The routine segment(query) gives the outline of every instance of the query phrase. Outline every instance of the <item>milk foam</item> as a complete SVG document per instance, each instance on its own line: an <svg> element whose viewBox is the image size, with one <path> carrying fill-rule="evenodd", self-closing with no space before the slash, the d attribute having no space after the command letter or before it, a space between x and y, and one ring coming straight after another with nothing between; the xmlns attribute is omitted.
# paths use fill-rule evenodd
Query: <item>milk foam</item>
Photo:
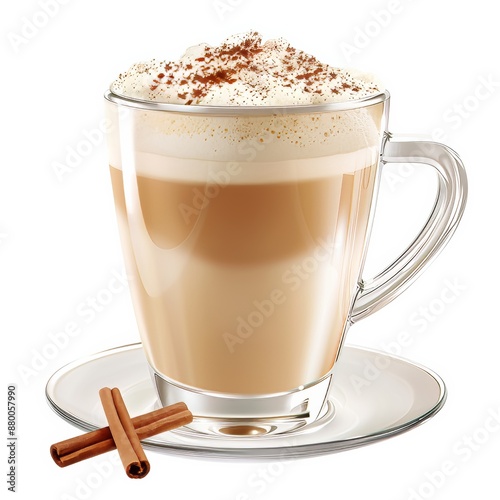
<svg viewBox="0 0 500 500"><path fill-rule="evenodd" d="M357 99L381 93L381 86L369 75L332 67L292 47L285 40L271 40L264 43L258 33L249 33L229 38L217 48L202 44L189 49L178 62L153 61L137 64L121 75L111 86L112 93L160 103L183 104L177 112L128 108L126 113L120 113L120 107L107 101L108 115L113 123L119 124L109 136L110 163L120 169L123 144L131 143L135 151L165 157L219 162L266 163L315 158L376 150L380 143L380 133L383 127L383 103L341 111L308 112L264 111L264 106L317 104ZM210 105L239 106L250 106L260 111L254 114L247 109L229 116L210 112ZM186 113L193 105L207 105L208 111L201 113ZM374 164L370 155L370 160L364 167Z"/></svg>
<svg viewBox="0 0 500 500"><path fill-rule="evenodd" d="M125 114L113 103L107 102L107 116L114 125L108 136L109 163L119 169L122 163L122 151L130 147L132 157L139 153L156 154L171 158L212 162L236 162L240 164L266 163L329 157L335 155L347 154L368 149L378 150L380 143L380 132L383 126L383 103L371 107L340 112L275 116L236 116L226 117L199 115L188 115L158 111L127 109ZM372 161L363 166L373 165Z"/></svg>
<svg viewBox="0 0 500 500"><path fill-rule="evenodd" d="M284 39L269 40L263 43L260 33L251 32L227 38L221 45L214 47L202 44L189 48L179 60L174 62L153 60L135 64L112 83L111 90L117 94L150 101L179 104L228 105L274 105L317 104L357 99L382 92L382 87L373 76L352 70L337 68L321 62L314 57L293 47Z"/></svg>

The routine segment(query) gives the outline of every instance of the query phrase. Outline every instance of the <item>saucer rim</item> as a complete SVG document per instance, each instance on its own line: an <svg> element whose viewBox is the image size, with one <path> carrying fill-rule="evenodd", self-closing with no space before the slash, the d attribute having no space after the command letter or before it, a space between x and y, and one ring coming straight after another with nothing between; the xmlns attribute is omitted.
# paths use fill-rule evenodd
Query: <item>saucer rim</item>
<svg viewBox="0 0 500 500"><path fill-rule="evenodd" d="M261 460L266 459L279 458L284 460L312 456L317 456L335 453L357 448L392 438L420 426L438 413L443 407L447 400L448 392L445 382L435 371L419 363L397 355L392 354L372 348L350 344L345 344L342 349L350 349L367 352L373 355L380 355L409 365L424 372L429 378L433 379L439 389L439 393L434 406L418 416L399 425L364 435L335 440L294 445L273 447L256 447L246 448L242 439L242 447L223 447L203 446L180 443L160 441L151 438L141 441L145 449L176 455L200 458L216 458L227 459L236 458ZM84 431L94 431L99 427L63 408L51 396L60 378L72 370L97 359L122 352L142 349L142 342L137 342L107 349L76 359L62 366L49 377L45 387L45 397L50 408L61 418L76 427ZM284 436L269 436L263 439L278 438ZM282 454L286 449L287 455Z"/></svg>

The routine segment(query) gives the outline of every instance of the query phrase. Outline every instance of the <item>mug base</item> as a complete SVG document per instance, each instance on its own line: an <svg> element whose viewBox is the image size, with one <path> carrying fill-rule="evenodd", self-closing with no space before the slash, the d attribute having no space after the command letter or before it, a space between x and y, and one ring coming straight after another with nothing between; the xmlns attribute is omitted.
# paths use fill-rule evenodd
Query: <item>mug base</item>
<svg viewBox="0 0 500 500"><path fill-rule="evenodd" d="M193 423L174 431L178 433L196 433L200 435L242 438L252 438L304 431L313 423L318 424L327 423L333 418L335 411L333 404L328 399L332 381L332 374L330 373L319 380L287 392L259 395L247 395L229 394L202 390L181 384L170 379L150 368L152 378L161 404L165 406L184 401L193 415Z"/></svg>

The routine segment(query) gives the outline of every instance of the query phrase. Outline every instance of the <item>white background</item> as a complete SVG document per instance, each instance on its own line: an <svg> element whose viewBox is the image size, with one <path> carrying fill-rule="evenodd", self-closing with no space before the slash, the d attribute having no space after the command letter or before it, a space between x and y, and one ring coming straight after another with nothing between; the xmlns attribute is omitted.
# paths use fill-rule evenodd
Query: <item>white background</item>
<svg viewBox="0 0 500 500"><path fill-rule="evenodd" d="M489 426L491 413L500 413L497 317L499 163L496 148L499 139L500 83L498 19L490 1L375 0L347 1L201 0L128 2L85 0L47 1L49 15L43 14L43 0L25 0L3 7L0 48L2 55L2 157L0 188L0 267L3 399L9 382L17 385L19 429L17 498L83 498L136 497L224 499L311 498L319 491L327 497L392 499L425 498L493 498L498 490L498 465L500 461L500 425ZM377 73L392 93L390 131L437 136L460 153L468 170L470 189L468 208L456 235L426 273L396 301L350 329L348 342L383 349L406 331L411 343L401 348L401 355L435 369L446 381L450 395L444 408L434 419L404 435L367 447L335 455L277 463L186 459L149 452L152 470L143 481L129 481L119 466L98 481L92 460L62 470L54 465L47 450L50 444L81 432L54 415L44 400L45 382L59 367L82 356L139 340L127 291L115 294L111 303L89 321L77 313L80 304L103 289L122 264L103 140L99 141L73 170L57 176L53 164L64 161L69 148L76 148L102 121L102 93L117 74L133 62L154 57L176 59L187 46L204 41L215 45L228 35L250 29L261 31L265 38L286 37L292 44L336 66L352 66ZM433 196L432 176L397 168L384 176L367 275L376 271L409 242L423 220ZM51 342L50 334L62 331L70 321L78 324L82 332L30 372L25 372ZM6 492L7 448L3 446L0 489ZM443 305L440 294L454 283L453 301ZM435 311L430 320L414 325L424 307ZM251 480L256 474L264 478L258 489ZM438 474L444 463L450 475ZM90 480L92 488L78 487Z"/></svg>

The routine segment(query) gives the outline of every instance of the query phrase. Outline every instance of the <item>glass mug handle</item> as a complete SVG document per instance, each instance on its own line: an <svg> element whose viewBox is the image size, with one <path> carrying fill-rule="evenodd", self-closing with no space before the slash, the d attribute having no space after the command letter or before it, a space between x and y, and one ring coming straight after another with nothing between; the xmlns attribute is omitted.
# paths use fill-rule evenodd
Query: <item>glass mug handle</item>
<svg viewBox="0 0 500 500"><path fill-rule="evenodd" d="M436 199L429 218L420 233L400 257L379 274L370 280L361 280L353 305L350 317L351 324L371 314L384 306L395 298L407 288L427 266L446 244L454 232L463 214L467 197L467 179L463 164L457 154L445 145L429 141L418 141L394 138L391 134L386 134L382 145L381 164L392 163L416 163L429 165L435 168L438 174L439 181Z"/></svg>

